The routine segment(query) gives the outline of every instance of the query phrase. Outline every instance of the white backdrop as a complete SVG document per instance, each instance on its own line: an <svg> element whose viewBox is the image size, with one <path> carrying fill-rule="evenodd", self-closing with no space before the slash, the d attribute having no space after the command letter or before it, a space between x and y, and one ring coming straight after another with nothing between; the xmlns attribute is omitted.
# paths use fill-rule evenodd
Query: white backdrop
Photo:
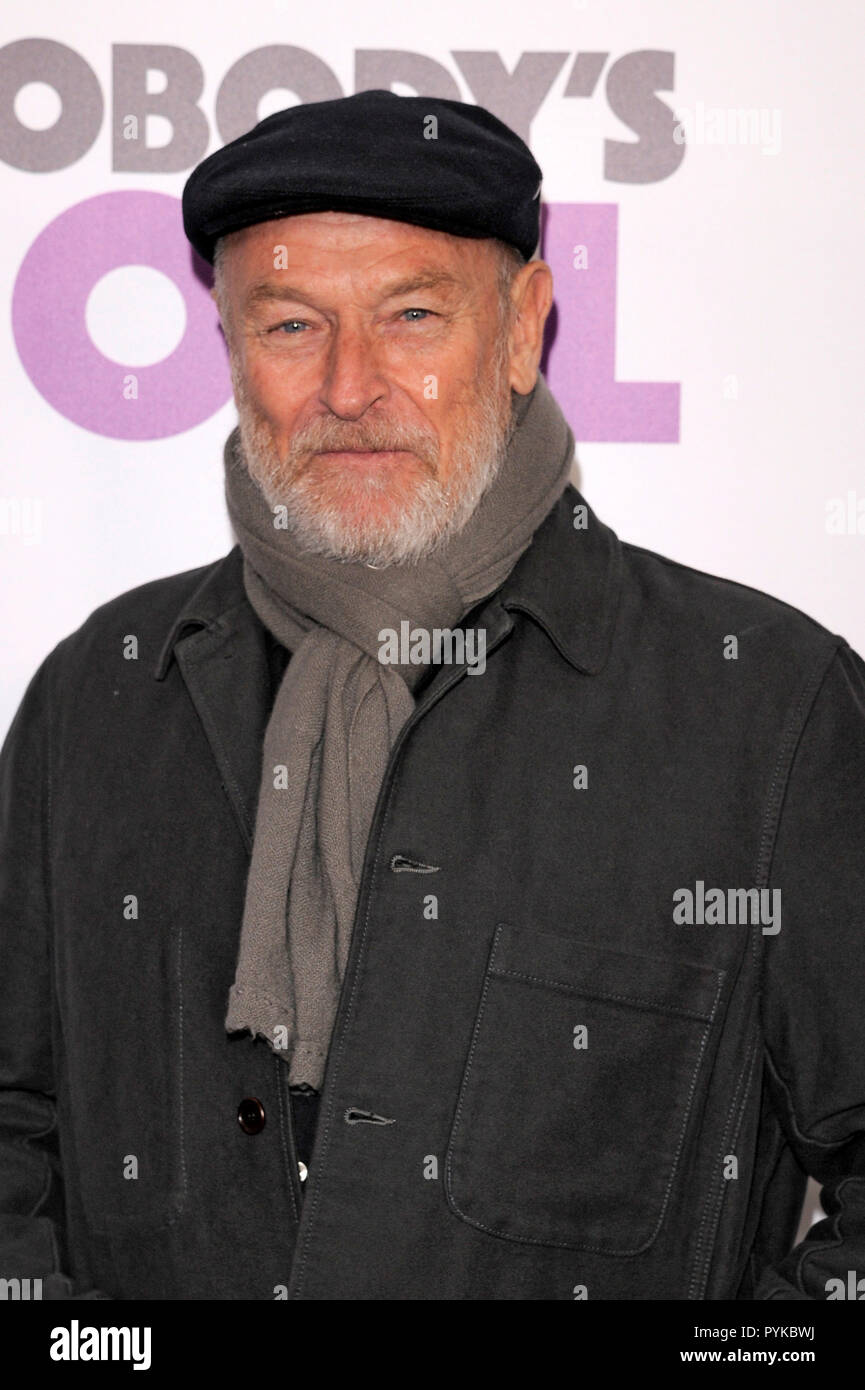
<svg viewBox="0 0 865 1390"><path fill-rule="evenodd" d="M623 538L783 597L865 651L865 420L863 416L863 140L861 105L862 0L724 0L557 0L509 9L490 0L291 4L286 0L151 0L148 6L107 0L16 0L0 16L0 131L3 430L0 524L3 647L0 726L5 731L34 667L99 603L143 581L209 562L232 545L222 497L221 446L235 419L209 299L191 276L178 199L189 168L218 144L279 107L376 86L477 101L521 131L543 170L548 239L542 250L556 272L558 325L547 376L578 437L578 483L592 506Z"/></svg>

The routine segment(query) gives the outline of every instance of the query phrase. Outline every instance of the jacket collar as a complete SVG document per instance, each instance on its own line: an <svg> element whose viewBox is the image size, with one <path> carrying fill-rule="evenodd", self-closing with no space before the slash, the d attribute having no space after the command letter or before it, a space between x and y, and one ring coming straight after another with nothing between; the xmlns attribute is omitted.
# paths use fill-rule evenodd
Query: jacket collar
<svg viewBox="0 0 865 1390"><path fill-rule="evenodd" d="M491 601L507 611L520 610L540 625L565 659L584 674L598 674L608 658L617 613L622 573L621 545L615 533L600 521L574 486L568 483L560 499L535 534L533 541ZM159 681L166 675L177 644L193 631L205 628L226 634L232 626L260 623L245 596L241 547L235 546L226 556L207 568L201 581L174 618L164 640L153 673Z"/></svg>
<svg viewBox="0 0 865 1390"><path fill-rule="evenodd" d="M246 596L243 581L243 555L238 545L206 570L170 624L153 673L161 681L175 660L196 710L248 851L252 850L261 768L261 748L270 712L272 693L265 629ZM475 610L474 624L486 628L488 652L513 628L512 610L522 611L545 632L562 656L581 672L593 674L602 669L610 650L621 584L621 549L615 534L595 517L577 491L569 485L500 589ZM461 675L457 667L438 669L420 697L413 718ZM575 529L575 507L585 507L585 528Z"/></svg>
<svg viewBox="0 0 865 1390"><path fill-rule="evenodd" d="M597 674L605 665L611 646L620 596L622 563L620 542L614 532L600 521L574 486L568 483L560 499L535 534L533 541L495 597L503 609L523 611L542 627L558 650L575 668L586 674Z"/></svg>

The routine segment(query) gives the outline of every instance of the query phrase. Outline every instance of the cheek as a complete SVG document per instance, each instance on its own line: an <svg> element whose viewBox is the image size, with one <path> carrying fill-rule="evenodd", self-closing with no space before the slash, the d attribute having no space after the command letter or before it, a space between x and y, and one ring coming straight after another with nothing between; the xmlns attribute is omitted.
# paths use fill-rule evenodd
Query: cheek
<svg viewBox="0 0 865 1390"><path fill-rule="evenodd" d="M260 359L247 360L243 365L244 375L244 391L248 402L257 413L265 417L273 427L283 427L289 424L296 414L298 406L297 393L297 382L293 380L290 387L286 380L286 373L273 364Z"/></svg>
<svg viewBox="0 0 865 1390"><path fill-rule="evenodd" d="M436 399L423 402L442 439L449 439L459 434L467 418L476 405L479 384L470 367L466 366L460 371L452 370L438 378Z"/></svg>

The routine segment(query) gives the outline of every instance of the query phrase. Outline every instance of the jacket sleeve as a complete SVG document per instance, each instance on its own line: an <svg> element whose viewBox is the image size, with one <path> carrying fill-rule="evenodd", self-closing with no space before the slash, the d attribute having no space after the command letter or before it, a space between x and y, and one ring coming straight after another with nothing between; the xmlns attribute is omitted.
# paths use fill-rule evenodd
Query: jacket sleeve
<svg viewBox="0 0 865 1390"><path fill-rule="evenodd" d="M46 824L50 771L47 754L50 719L46 702L50 656L33 676L0 751L0 1277L8 1280L41 1279L43 1299L104 1298L100 1290L79 1290L65 1271L62 1176L58 1154L52 1049L51 916Z"/></svg>
<svg viewBox="0 0 865 1390"><path fill-rule="evenodd" d="M822 1185L821 1204L826 1215L776 1267L761 1270L753 1296L758 1299L817 1300L850 1296L850 1272L863 1281L858 1295L865 1298L865 661L843 643L827 667L794 754L780 816L769 884L781 889L781 929L765 937L762 1006L768 1082L772 1104L788 1142L802 1168Z"/></svg>

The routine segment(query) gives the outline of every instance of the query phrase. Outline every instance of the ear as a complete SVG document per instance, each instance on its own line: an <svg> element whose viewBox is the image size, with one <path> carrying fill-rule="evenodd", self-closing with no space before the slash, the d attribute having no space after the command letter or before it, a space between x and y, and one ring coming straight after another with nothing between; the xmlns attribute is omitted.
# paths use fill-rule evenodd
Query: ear
<svg viewBox="0 0 865 1390"><path fill-rule="evenodd" d="M548 263L538 259L527 263L515 276L511 286L511 298L516 307L515 320L510 332L509 344L510 372L509 376L510 386L520 394L528 394L535 385L542 351L545 324L553 303L553 275Z"/></svg>

